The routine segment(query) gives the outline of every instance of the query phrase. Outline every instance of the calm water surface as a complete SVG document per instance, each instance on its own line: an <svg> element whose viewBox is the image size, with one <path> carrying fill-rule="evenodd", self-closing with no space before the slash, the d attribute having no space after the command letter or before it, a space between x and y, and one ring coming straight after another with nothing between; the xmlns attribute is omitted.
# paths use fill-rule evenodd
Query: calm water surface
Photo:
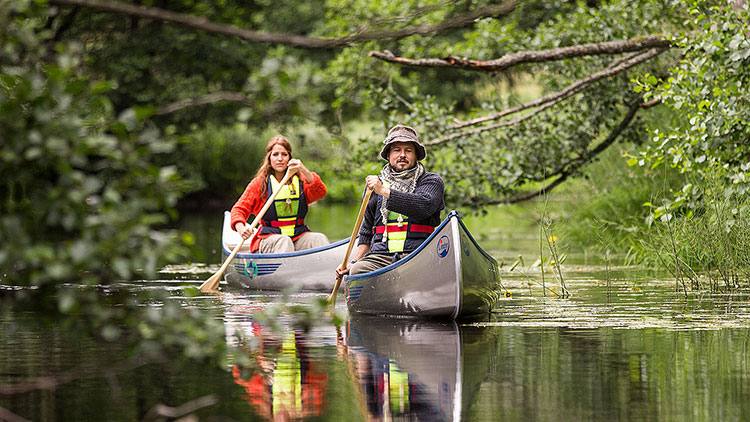
<svg viewBox="0 0 750 422"><path fill-rule="evenodd" d="M510 292L484 320L458 323L403 320L384 318L350 318L340 328L323 322L307 332L292 329L288 316L283 317L280 331L261 324L257 312L271 306L279 295L230 293L220 298L188 298L180 295L184 285L197 286L220 265L219 236L221 215L193 216L185 216L184 226L195 231L200 257L196 262L167 269L162 280L134 284L134 288L163 288L173 290L176 299L216 314L224 323L227 342L243 348L251 363L242 368L227 364L225 370L187 365L165 371L163 366L144 366L120 375L80 379L48 391L0 398L0 405L27 420L148 420L156 399L173 407L213 394L219 402L194 413L195 420L470 421L650 420L701 421L748 420L750 413L750 301L747 293L684 296L675 292L675 283L666 274L626 267L605 268L596 257L570 251L563 275L572 297L558 299L552 272L545 272L546 295L541 287L542 275L538 268L522 267L504 275L503 286ZM100 343L84 341L64 328L40 324L36 315L4 316L0 327L3 382L20 382L31 376L65 372L90 364L114 359L114 352ZM522 210L465 219L466 224L489 253L508 264L520 254L533 262L539 246L538 229ZM314 209L308 222L314 229L326 232L333 241L347 236L352 228L340 225L357 213L349 206ZM290 297L293 303L307 304L317 296L300 294ZM340 299L337 312L347 313Z"/></svg>

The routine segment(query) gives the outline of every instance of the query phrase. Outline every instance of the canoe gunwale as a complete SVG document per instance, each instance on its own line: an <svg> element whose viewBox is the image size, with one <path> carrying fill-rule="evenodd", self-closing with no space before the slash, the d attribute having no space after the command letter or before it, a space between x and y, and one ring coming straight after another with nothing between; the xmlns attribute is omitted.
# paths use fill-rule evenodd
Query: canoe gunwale
<svg viewBox="0 0 750 422"><path fill-rule="evenodd" d="M336 242L320 247L285 253L268 254L250 253L246 253L240 252L236 254L235 258L250 259L266 259L264 258L272 259L298 257L332 249L349 242L351 237L348 237ZM232 253L222 238L222 249L224 256L228 256ZM228 214L228 211L224 212Z"/></svg>

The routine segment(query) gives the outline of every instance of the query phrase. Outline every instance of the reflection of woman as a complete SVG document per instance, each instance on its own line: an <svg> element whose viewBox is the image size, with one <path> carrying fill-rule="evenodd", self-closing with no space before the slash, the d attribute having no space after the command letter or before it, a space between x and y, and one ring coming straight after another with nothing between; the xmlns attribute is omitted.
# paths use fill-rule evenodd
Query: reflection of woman
<svg viewBox="0 0 750 422"><path fill-rule="evenodd" d="M328 376L310 358L306 344L307 340L301 332L288 333L279 344L275 339L266 339L259 324L253 322L253 333L260 345L256 358L259 371L245 379L239 366L234 366L232 372L235 383L244 387L247 394L243 398L249 402L265 420L277 421L295 420L311 416L319 416L323 413L328 382Z"/></svg>
<svg viewBox="0 0 750 422"><path fill-rule="evenodd" d="M259 213L266 201L274 192L279 191L272 205L262 218L260 232L252 239L250 247L251 252L270 253L282 253L318 247L329 244L327 237L321 233L311 232L303 221L308 209L308 205L324 197L326 193L326 188L320 177L315 173L308 170L300 160L292 158L292 146L282 135L276 135L267 143L266 156L256 175L231 210L231 226L246 240L253 234L246 222L249 216ZM298 171L285 186L279 185L287 169Z"/></svg>

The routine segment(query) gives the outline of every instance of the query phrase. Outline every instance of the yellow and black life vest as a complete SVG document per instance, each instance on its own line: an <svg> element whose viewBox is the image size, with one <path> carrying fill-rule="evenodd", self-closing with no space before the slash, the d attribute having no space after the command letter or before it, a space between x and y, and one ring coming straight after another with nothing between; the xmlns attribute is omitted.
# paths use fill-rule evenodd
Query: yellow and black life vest
<svg viewBox="0 0 750 422"><path fill-rule="evenodd" d="M281 186L274 176L269 176L268 197L270 197L274 192L279 191L272 206L268 210L261 221L262 227L260 234L281 234L294 237L310 230L304 223L304 218L307 212L308 208L303 189L302 183L298 176L294 174L291 183Z"/></svg>
<svg viewBox="0 0 750 422"><path fill-rule="evenodd" d="M423 221L418 221L407 216L391 211L388 212L387 223L383 225L380 211L380 202L386 199L380 196L378 199L375 225L373 227L373 240L371 250L374 253L393 253L410 252L416 249L434 231L435 227ZM387 186L387 182L382 183Z"/></svg>

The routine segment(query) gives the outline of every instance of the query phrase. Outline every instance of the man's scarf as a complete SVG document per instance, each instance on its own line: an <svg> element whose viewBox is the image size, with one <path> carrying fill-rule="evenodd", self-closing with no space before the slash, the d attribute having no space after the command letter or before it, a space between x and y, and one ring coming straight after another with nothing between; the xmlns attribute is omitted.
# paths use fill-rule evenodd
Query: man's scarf
<svg viewBox="0 0 750 422"><path fill-rule="evenodd" d="M416 166L412 168L398 172L393 170L389 163L385 165L380 174L381 180L388 183L390 188L407 193L412 193L415 191L417 180L424 174L425 170L424 166L418 162ZM387 227L387 221L388 211L386 207L386 199L383 198L380 209L383 225ZM384 231L383 242L387 241L387 230ZM404 219L399 215L399 224Z"/></svg>

